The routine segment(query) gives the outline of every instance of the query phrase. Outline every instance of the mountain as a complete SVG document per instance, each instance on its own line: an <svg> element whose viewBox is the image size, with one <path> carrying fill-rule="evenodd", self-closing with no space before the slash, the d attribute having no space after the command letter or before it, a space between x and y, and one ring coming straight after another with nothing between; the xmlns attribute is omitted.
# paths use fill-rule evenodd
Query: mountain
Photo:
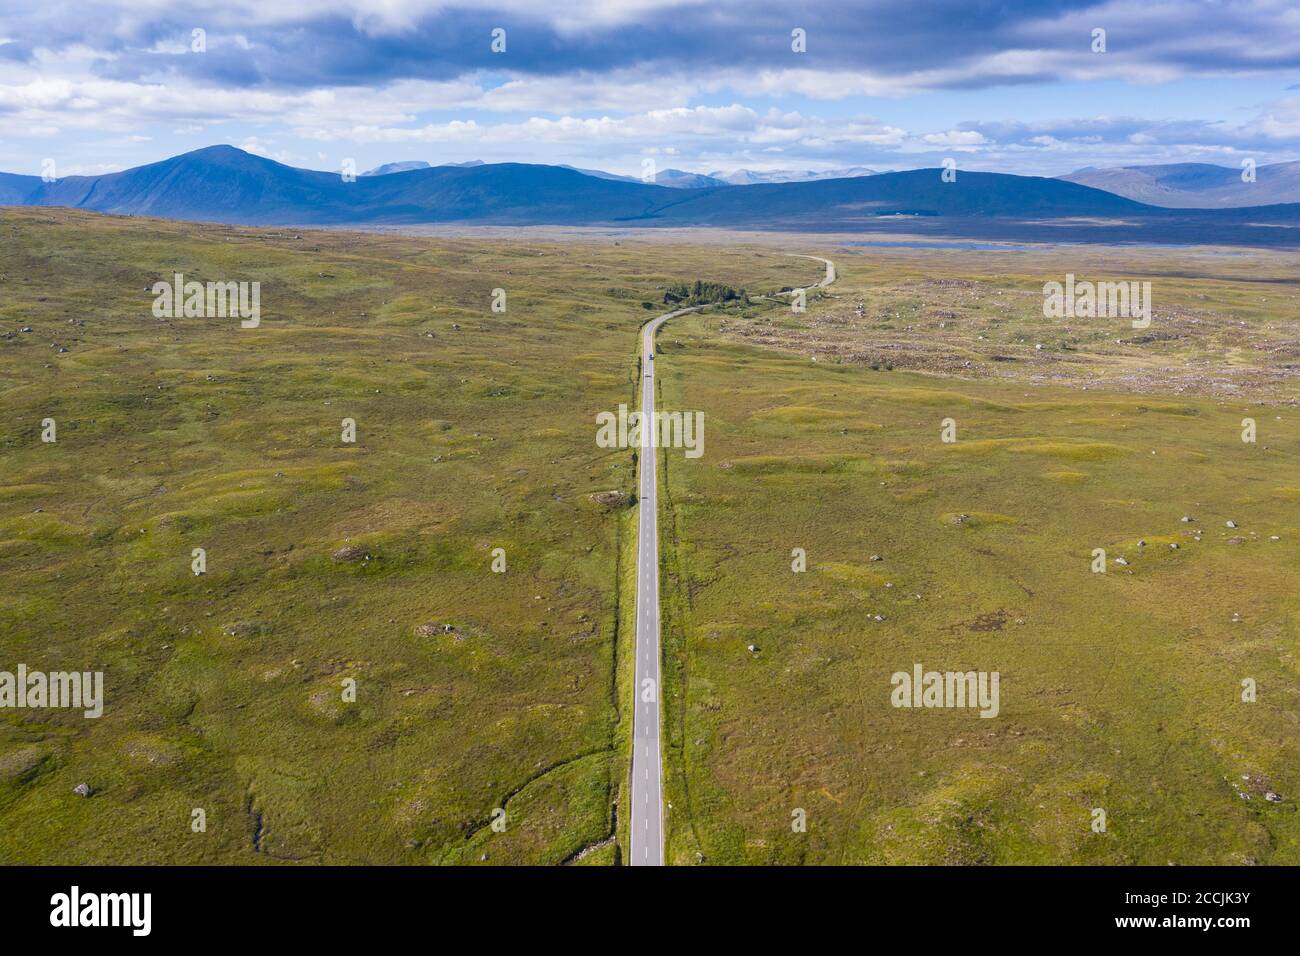
<svg viewBox="0 0 1300 956"><path fill-rule="evenodd" d="M689 226L820 231L902 230L907 232L1064 242L1167 241L1300 245L1300 205L1185 211L1158 208L1067 180L961 171L956 182L943 182L940 169L928 169L850 178L740 186L681 188L594 176L562 167L514 163L436 166L346 181L337 173L298 169L227 146L214 146L118 173L43 183L36 177L0 174L0 203L80 208L109 213L255 225L480 224L515 225Z"/></svg>
<svg viewBox="0 0 1300 956"><path fill-rule="evenodd" d="M1103 169L1088 167L1061 177L1065 180L1089 186L1152 205L1170 208L1229 208L1300 202L1300 161L1257 166L1255 183L1242 182L1242 169L1201 163L1192 163L1120 167Z"/></svg>
<svg viewBox="0 0 1300 956"><path fill-rule="evenodd" d="M723 183L733 185L751 185L761 183L782 183L815 181L825 179L853 178L872 175L877 175L876 171L863 167L850 167L819 172L810 170L790 170L754 171L744 169L737 170L730 173L716 172L709 174L710 178L716 179Z"/></svg>
<svg viewBox="0 0 1300 956"><path fill-rule="evenodd" d="M396 175L376 175L345 183L339 174L298 169L227 146L212 146L138 168L96 177L70 177L48 184L40 182L23 196L26 177L16 177L17 203L32 205L59 205L119 214L251 224L426 223L460 221L507 223L574 223L642 216L675 197L678 191L645 184L608 182L554 167L519 164L450 165L410 170Z"/></svg>
<svg viewBox="0 0 1300 956"><path fill-rule="evenodd" d="M656 173L655 184L669 187L690 189L699 188L711 188L729 185L729 183L701 174L691 173L675 169L667 169ZM563 164L559 168L569 169L592 177L615 181L640 183L644 181L639 178L610 173L600 170L586 169Z"/></svg>
<svg viewBox="0 0 1300 956"><path fill-rule="evenodd" d="M26 198L25 204L69 206L113 213L228 222L295 222L307 211L333 206L343 178L338 174L297 169L227 146L213 146L147 165L101 176L73 176L42 184ZM383 181L389 177L376 177L348 185Z"/></svg>
<svg viewBox="0 0 1300 956"><path fill-rule="evenodd" d="M883 216L944 217L1015 217L1046 218L1139 215L1148 207L1112 194L1059 180L988 173L960 172L957 182L944 182L940 169L924 169L862 177L794 183L763 184L704 191L656 212L657 219L688 221L693 224L722 225L736 222L789 225L828 223L859 226Z"/></svg>
<svg viewBox="0 0 1300 956"><path fill-rule="evenodd" d="M422 159L386 163L362 173L361 176L370 176L385 175L413 170L430 168L430 164Z"/></svg>
<svg viewBox="0 0 1300 956"><path fill-rule="evenodd" d="M409 160L383 164L360 175L365 176L386 175L423 169L433 168L431 164L422 160ZM468 168L485 165L482 160L471 160L463 162L438 164L439 166L446 167Z"/></svg>
<svg viewBox="0 0 1300 956"><path fill-rule="evenodd" d="M26 199L40 188L42 183L41 177L6 173L0 173L0 205L19 204L25 204Z"/></svg>
<svg viewBox="0 0 1300 956"><path fill-rule="evenodd" d="M675 169L666 169L657 173L655 179L656 184L677 188L691 189L724 187L731 184L723 180L701 174L691 173Z"/></svg>
<svg viewBox="0 0 1300 956"><path fill-rule="evenodd" d="M590 177L607 180L616 181L638 183L643 182L639 178L610 173L599 170L581 168L565 164L560 164L557 168L574 171Z"/></svg>
<svg viewBox="0 0 1300 956"><path fill-rule="evenodd" d="M767 173L756 173L744 170L729 174L716 173L707 175L670 168L657 172L654 184L675 188L689 189L721 187L736 184L750 184L760 182L789 182L873 175L874 171L859 167L818 173L810 171L782 171ZM366 176L381 175L431 167L427 162L416 160L384 164L360 175ZM642 183L640 178L559 163L558 168L567 169L596 178L614 181ZM466 162L441 164L445 166L468 167L485 165L480 159Z"/></svg>

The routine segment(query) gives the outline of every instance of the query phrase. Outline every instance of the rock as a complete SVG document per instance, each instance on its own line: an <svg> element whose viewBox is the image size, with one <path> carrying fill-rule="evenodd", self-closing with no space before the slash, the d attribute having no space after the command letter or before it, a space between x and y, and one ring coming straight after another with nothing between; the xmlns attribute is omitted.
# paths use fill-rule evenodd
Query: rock
<svg viewBox="0 0 1300 956"><path fill-rule="evenodd" d="M1184 523L1189 523L1195 520L1193 517L1184 515L1180 520Z"/></svg>
<svg viewBox="0 0 1300 956"><path fill-rule="evenodd" d="M1234 536L1234 537L1227 539L1226 543L1230 545L1240 545L1245 543L1246 539L1242 537L1238 536Z"/></svg>
<svg viewBox="0 0 1300 956"><path fill-rule="evenodd" d="M1282 797L1274 791L1269 791L1265 793L1264 797L1267 801L1276 803L1282 801Z"/></svg>
<svg viewBox="0 0 1300 956"><path fill-rule="evenodd" d="M79 796L90 798L93 792L91 787L85 783L80 783L73 789L73 793Z"/></svg>
<svg viewBox="0 0 1300 956"><path fill-rule="evenodd" d="M621 507L627 504L630 496L619 490L612 490L594 493L589 495L590 499L598 504L611 508Z"/></svg>
<svg viewBox="0 0 1300 956"><path fill-rule="evenodd" d="M747 650L752 653L757 653L759 650L758 646L752 643L747 645Z"/></svg>
<svg viewBox="0 0 1300 956"><path fill-rule="evenodd" d="M1120 557L1115 559L1114 563L1118 565L1124 566L1128 566L1129 562L1123 557Z"/></svg>
<svg viewBox="0 0 1300 956"><path fill-rule="evenodd" d="M870 555L869 561L876 562L884 560L880 555L876 554Z"/></svg>
<svg viewBox="0 0 1300 956"><path fill-rule="evenodd" d="M1170 549L1173 550L1177 550L1181 547L1176 543L1171 543L1170 545Z"/></svg>
<svg viewBox="0 0 1300 956"><path fill-rule="evenodd" d="M1143 548L1147 546L1147 542L1143 539L1140 539L1137 543L1138 548Z"/></svg>
<svg viewBox="0 0 1300 956"><path fill-rule="evenodd" d="M371 559L370 554L363 548L353 545L349 545L340 548L333 553L332 559L337 562L350 562L367 561Z"/></svg>
<svg viewBox="0 0 1300 956"><path fill-rule="evenodd" d="M1276 535L1271 535L1269 539L1275 541L1280 540L1280 536Z"/></svg>
<svg viewBox="0 0 1300 956"><path fill-rule="evenodd" d="M1237 526L1235 522L1231 520L1227 520L1225 524L1229 529L1235 529Z"/></svg>
<svg viewBox="0 0 1300 956"><path fill-rule="evenodd" d="M265 630L265 626L259 622L253 621L245 621L228 624L223 627L223 633L228 636L243 638L250 637L260 633Z"/></svg>

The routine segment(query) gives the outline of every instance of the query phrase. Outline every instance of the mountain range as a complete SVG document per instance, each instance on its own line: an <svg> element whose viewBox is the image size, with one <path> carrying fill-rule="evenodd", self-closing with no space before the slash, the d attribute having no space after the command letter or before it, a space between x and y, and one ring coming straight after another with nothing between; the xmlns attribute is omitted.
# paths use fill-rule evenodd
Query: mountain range
<svg viewBox="0 0 1300 956"><path fill-rule="evenodd" d="M1173 208L1229 208L1300 202L1300 161L1256 166L1254 181L1243 180L1243 169L1202 163L1165 164L1101 169L1090 167L1079 170L1059 178L1100 189L1151 205Z"/></svg>
<svg viewBox="0 0 1300 956"><path fill-rule="evenodd" d="M711 188L729 185L748 185L762 182L769 183L797 182L874 175L875 171L861 166L822 171L804 170L779 170L757 171L742 169L728 173L719 171L708 174L693 173L671 168L656 172L653 183L676 188ZM361 174L365 176L383 175L432 167L423 159L387 163ZM639 178L561 164L560 168L570 169L597 178L629 182L646 182ZM459 163L447 163L439 165L466 167L484 165L480 159Z"/></svg>
<svg viewBox="0 0 1300 956"><path fill-rule="evenodd" d="M107 213L253 225L401 225L434 224L675 226L852 231L904 228L910 232L1052 239L1056 241L1181 241L1300 245L1300 204L1243 209L1177 210L1159 208L1069 180L961 171L956 182L945 182L938 168L799 182L676 188L554 166L514 163L425 166L385 174L382 167L347 182L339 174L295 168L228 146L213 146L117 173L69 177L49 183L36 176L0 174L0 204L73 207Z"/></svg>

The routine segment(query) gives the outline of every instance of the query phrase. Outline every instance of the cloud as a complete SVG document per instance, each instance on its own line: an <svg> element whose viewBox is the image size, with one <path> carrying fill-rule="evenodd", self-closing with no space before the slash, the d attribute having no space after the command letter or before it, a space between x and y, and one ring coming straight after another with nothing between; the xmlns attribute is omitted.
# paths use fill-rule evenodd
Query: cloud
<svg viewBox="0 0 1300 956"><path fill-rule="evenodd" d="M988 141L983 134L973 130L952 130L942 133L927 134L922 138L926 143L943 146L966 147L985 145Z"/></svg>
<svg viewBox="0 0 1300 956"><path fill-rule="evenodd" d="M1081 165L1251 154L1280 158L1300 147L1300 111L1294 97L1260 105L1259 85L1300 68L1300 9L1290 0L1242 0L1205 7L1196 0L1051 0L982 4L961 0L834 0L803 6L748 0L578 0L546 5L527 0L321 0L309 5L283 0L101 0L89 18L82 1L50 0L0 10L0 116L7 133L0 160L46 150L49 139L93 161L146 156L130 137L153 138L148 157L184 138L192 146L247 140L267 156L311 156L332 143L353 156L427 144L498 158L565 157L565 161L633 164L638 156L675 150L681 165L715 169L767 163L899 167L963 153L963 164L1031 171ZM1060 84L1096 92L1097 102L1131 115L1147 101L1133 86L1208 78L1239 85L1233 121L1195 116L1201 105L1194 86L1160 104L1175 119L1127 115L1015 120L1008 117L1042 115ZM491 52L491 30L507 30L506 53ZM1091 52L1092 29L1107 30L1107 52ZM806 30L807 52L790 49L793 28ZM206 30L207 52L191 51L193 29Z"/></svg>
<svg viewBox="0 0 1300 956"><path fill-rule="evenodd" d="M271 0L230 0L222 5L100 0L93 21L75 14L77 4L58 0L0 15L0 31L23 57L29 48L89 45L104 53L97 68L107 79L130 80L171 76L250 87L293 88L382 83L405 79L442 81L485 70L504 71L515 77L549 77L639 69L647 78L688 69L702 79L739 72L808 96L838 95L838 83L817 83L812 75L856 77L859 90L973 88L1068 78L1109 77L1149 82L1191 73L1252 73L1300 69L1300 11L1288 0L1267 0L1215 5L1210 29L1195 0L1082 2L1073 0L972 4L967 0L828 2L798 7L752 0L585 0L547 5L528 0L490 0L485 4L428 0L327 0L309 5ZM190 31L198 25L208 31L208 53L188 53ZM1108 30L1107 53L1091 53L1091 30L1098 25ZM507 30L507 52L493 55L489 43L494 27ZM795 26L807 32L807 53L792 52L790 34Z"/></svg>

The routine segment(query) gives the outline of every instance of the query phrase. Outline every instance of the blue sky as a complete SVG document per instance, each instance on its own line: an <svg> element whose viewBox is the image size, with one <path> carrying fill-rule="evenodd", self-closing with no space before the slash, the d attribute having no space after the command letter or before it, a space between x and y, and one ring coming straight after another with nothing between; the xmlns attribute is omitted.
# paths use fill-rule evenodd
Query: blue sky
<svg viewBox="0 0 1300 956"><path fill-rule="evenodd" d="M805 3L651 0L485 0L475 4L416 0L219 1L143 0L66 3L53 0L0 10L0 170L38 174L45 159L56 160L58 176L118 170L215 143L229 143L293 165L336 170L349 158L361 169L394 160L559 162L637 175L645 162L699 172L757 169L916 168L954 157L962 168L1053 175L1083 167L1193 161L1238 166L1245 157L1263 163L1300 158L1300 1L1116 0L1101 3L890 0ZM505 52L491 50L495 29L505 30ZM1094 51L1096 29L1105 30L1105 52ZM805 52L793 50L796 29L806 36Z"/></svg>

